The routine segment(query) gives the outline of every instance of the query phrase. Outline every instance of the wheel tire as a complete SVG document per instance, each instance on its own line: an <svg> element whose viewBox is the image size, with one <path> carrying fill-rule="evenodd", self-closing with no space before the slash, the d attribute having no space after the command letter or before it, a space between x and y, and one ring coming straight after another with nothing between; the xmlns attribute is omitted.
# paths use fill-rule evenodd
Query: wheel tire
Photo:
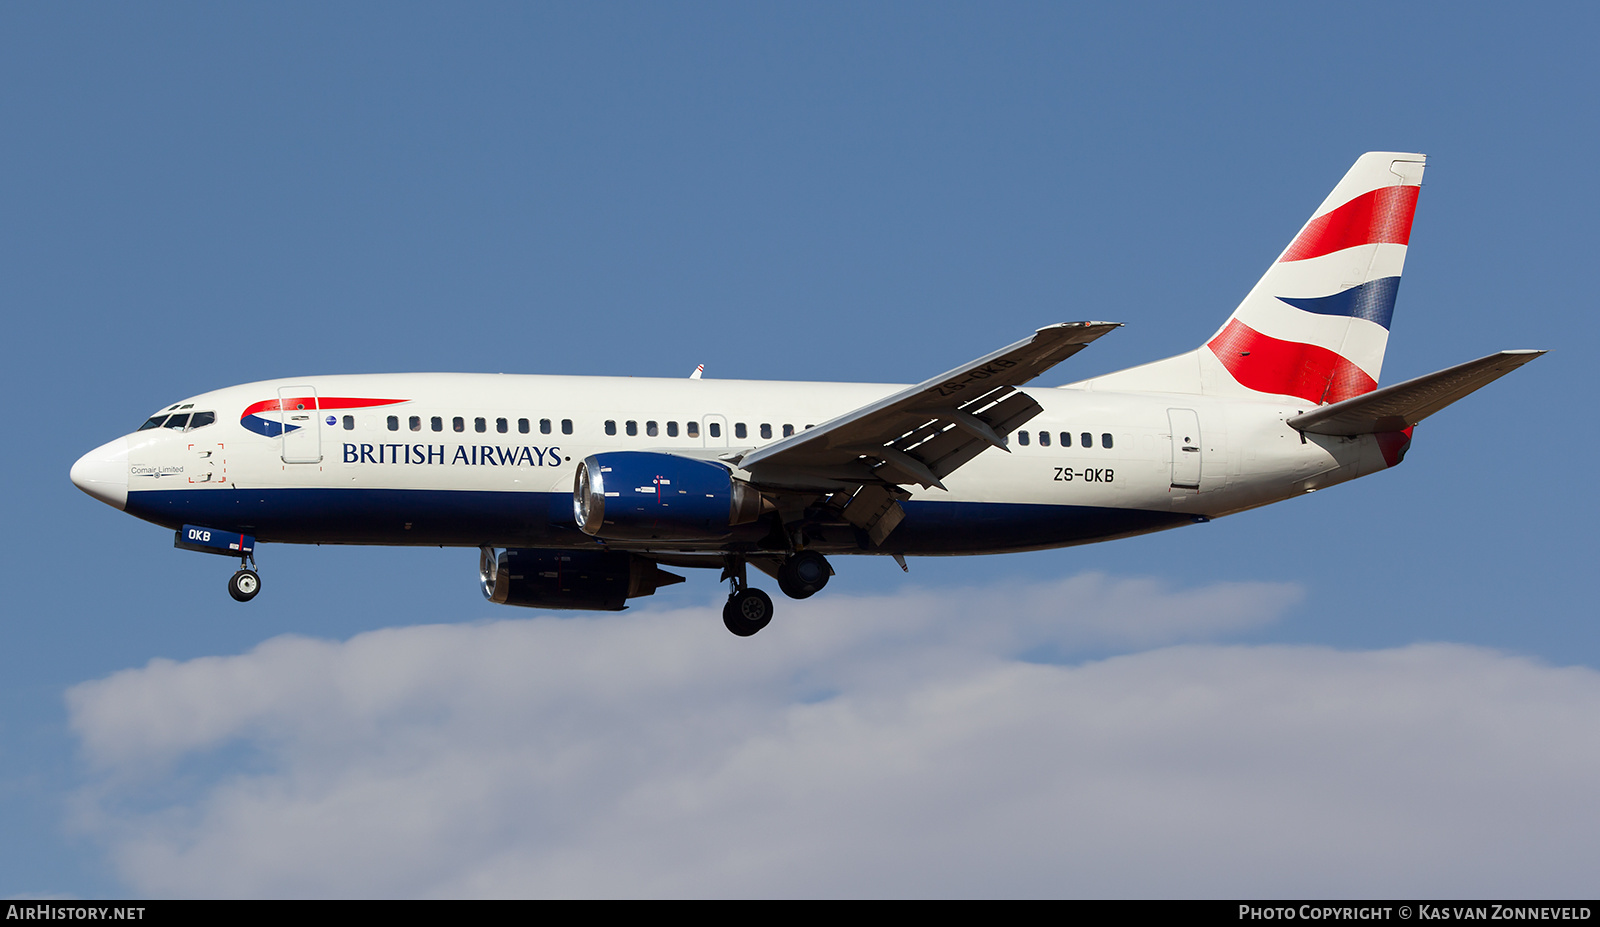
<svg viewBox="0 0 1600 927"><path fill-rule="evenodd" d="M790 598L803 599L813 595L825 587L832 574L831 566L823 555L814 551L801 551L788 558L778 571L778 580L781 591Z"/></svg>
<svg viewBox="0 0 1600 927"><path fill-rule="evenodd" d="M254 598L260 591L261 583L258 574L252 570L242 569L235 573L229 581L228 589L232 598L240 602L247 602Z"/></svg>
<svg viewBox="0 0 1600 927"><path fill-rule="evenodd" d="M753 635L767 626L772 620L774 609L771 598L764 592L758 589L748 589L741 593L731 595L723 610L723 621L728 630L737 636L746 637Z"/></svg>

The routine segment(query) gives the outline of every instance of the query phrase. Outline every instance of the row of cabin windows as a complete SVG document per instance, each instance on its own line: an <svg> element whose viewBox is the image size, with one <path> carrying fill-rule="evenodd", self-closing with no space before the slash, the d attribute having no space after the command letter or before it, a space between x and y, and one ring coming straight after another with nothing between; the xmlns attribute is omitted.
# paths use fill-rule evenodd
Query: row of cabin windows
<svg viewBox="0 0 1600 927"><path fill-rule="evenodd" d="M445 432L445 421L443 416L430 416L428 420L428 428L434 432ZM461 434L466 431L466 419L460 415L450 418L450 430ZM503 416L493 420L496 433L505 434L510 433L511 421ZM423 416L408 416L407 426L411 432L423 432ZM473 417L473 430L477 433L487 433L489 428L488 418L483 417ZM517 434L532 434L532 422L526 418L518 418L516 422ZM545 418L538 421L539 434L552 435L555 426L551 419ZM401 417L396 415L388 415L387 426L389 431L401 431ZM573 435L573 423L571 419L563 419L560 423L560 434ZM355 415L344 415L342 424L345 430L355 430Z"/></svg>
<svg viewBox="0 0 1600 927"><path fill-rule="evenodd" d="M684 423L682 434L689 438L700 438L700 422L691 420ZM485 417L473 417L472 428L476 433L488 433L490 421ZM555 423L550 418L538 419L538 433L546 435L554 433ZM445 431L445 417L433 416L428 419L428 428L436 433ZM501 434L510 433L511 423L507 417L494 418L494 430ZM663 430L657 421L645 421L644 435L657 438ZM516 422L517 434L532 434L533 423L528 418L518 418ZM466 419L460 415L450 418L450 430L460 433L466 432ZM412 432L424 431L423 417L413 415L408 418L407 425ZM733 436L738 439L748 439L748 426L740 421L733 426ZM628 437L641 434L637 420L627 420L623 426ZM707 434L713 438L722 438L722 424L710 421L707 425ZM668 437L679 437L680 429L678 421L667 421L664 434ZM772 439L774 431L771 423L760 423L758 429L761 439ZM559 432L565 436L575 433L572 419L561 419ZM386 417L389 431L401 431L401 416L391 415ZM343 415L341 424L345 430L356 430L356 415ZM607 420L604 425L605 434L613 436L619 434L616 420ZM796 432L794 424L781 424L781 433L785 438ZM148 422L144 427L156 427Z"/></svg>
<svg viewBox="0 0 1600 927"><path fill-rule="evenodd" d="M1042 447L1050 447L1052 442L1052 434L1047 431L1038 431L1037 436L1038 445ZM1094 447L1093 433L1084 432L1079 435L1079 446L1086 448ZM1073 434L1063 430L1059 435L1059 447L1073 447ZM1026 431L1017 431L1016 436L1017 443L1022 446L1028 446L1030 442L1030 433ZM1108 449L1113 448L1113 434L1104 432L1101 436L1101 447Z"/></svg>
<svg viewBox="0 0 1600 927"><path fill-rule="evenodd" d="M747 439L749 435L746 423L738 422L733 425L733 438L738 439ZM656 437L661 433L657 421L645 421L644 426L644 435L650 437ZM707 435L712 438L722 438L722 425L718 422L707 422ZM685 435L690 438L699 438L699 423L691 420L685 423ZM623 425L626 435L636 437L639 433L639 423L634 420L627 420ZM761 423L758 427L760 438L770 440L773 436L773 426L769 423ZM664 424L666 437L677 437L679 433L678 422L669 421ZM606 420L604 427L605 434L613 436L618 433L616 420ZM792 436L796 430L794 424L781 424L782 436L787 437ZM806 428L815 427L806 424Z"/></svg>
<svg viewBox="0 0 1600 927"><path fill-rule="evenodd" d="M140 430L157 427L167 418L166 427L180 429L201 427L214 421L214 412L203 412L194 414L194 424L187 423L189 415L157 416L144 423ZM683 434L689 438L700 438L700 423L692 420L684 423ZM659 437L662 429L657 421L649 420L644 423L644 436ZM738 422L733 425L733 438L743 440L750 436L746 423ZM548 435L554 433L554 421L544 417L538 421L539 434ZM495 432L502 434L510 433L510 420L504 417L494 419ZM639 436L640 428L636 419L623 422L624 433L628 436ZM433 432L445 431L444 416L431 416L427 422ZM1078 447L1094 448L1094 435L1088 431L1078 435ZM771 423L760 423L757 429L761 439L770 440L775 432ZM466 431L465 417L455 415L450 422L451 431L461 433ZM473 431L486 434L489 426L486 417L473 417ZM518 434L532 434L532 422L525 417L516 421ZM717 422L708 422L706 431L711 438L722 438L722 425ZM413 415L408 420L409 431L423 432L423 417ZM680 435L679 422L666 421L665 436L675 438ZM1062 431L1059 435L1059 447L1073 447L1074 441L1072 432ZM1038 446L1052 446L1052 432L1037 431ZM1017 431L1016 440L1020 446L1029 446L1033 440L1029 431ZM401 416L391 415L387 417L388 431L401 431ZM618 434L617 420L605 420L604 433L610 437ZM560 434L574 434L573 420L561 419ZM356 416L344 415L341 423L345 430L355 430ZM1113 448L1113 434L1102 433L1100 447L1107 449ZM782 437L792 436L796 430L794 424L781 424Z"/></svg>

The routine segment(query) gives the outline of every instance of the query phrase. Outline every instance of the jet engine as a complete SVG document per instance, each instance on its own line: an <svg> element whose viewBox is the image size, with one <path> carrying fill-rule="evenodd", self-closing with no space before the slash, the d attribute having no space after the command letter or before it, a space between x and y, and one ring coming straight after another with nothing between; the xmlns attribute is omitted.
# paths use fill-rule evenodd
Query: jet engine
<svg viewBox="0 0 1600 927"><path fill-rule="evenodd" d="M527 607L614 611L623 609L627 598L651 595L657 588L683 582L684 577L659 569L654 561L638 555L620 551L592 550L508 549L496 555L493 548L481 548L480 580L484 596L495 603Z"/></svg>
<svg viewBox="0 0 1600 927"><path fill-rule="evenodd" d="M759 491L732 476L731 469L719 463L663 453L641 452L611 452L592 455L579 464L575 475L574 504L576 523L587 534L604 539L629 540L699 540L725 537L732 527L756 521L765 508Z"/></svg>

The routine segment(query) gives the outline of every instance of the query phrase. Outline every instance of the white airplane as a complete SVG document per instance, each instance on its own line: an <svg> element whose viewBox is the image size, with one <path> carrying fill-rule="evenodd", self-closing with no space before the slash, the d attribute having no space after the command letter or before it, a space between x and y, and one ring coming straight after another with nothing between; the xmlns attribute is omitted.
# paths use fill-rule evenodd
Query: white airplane
<svg viewBox="0 0 1600 927"><path fill-rule="evenodd" d="M735 635L752 635L772 620L773 601L747 581L748 565L774 576L784 594L803 599L827 585L831 555L919 556L994 553L1078 545L1202 522L1343 482L1401 463L1417 422L1545 352L1505 351L1393 386L1377 386L1425 160L1420 154L1373 152L1359 159L1215 335L1189 353L1058 388L1022 388L1118 325L1091 321L1057 324L917 385L706 380L547 376L412 374L305 377L232 386L168 405L134 431L84 455L71 469L72 482L98 500L176 532L176 547L240 558L229 593L246 602L260 590L253 554L257 542L478 546L482 592L495 603L548 608L613 610L682 578L660 566L717 568L732 585L723 621Z"/></svg>

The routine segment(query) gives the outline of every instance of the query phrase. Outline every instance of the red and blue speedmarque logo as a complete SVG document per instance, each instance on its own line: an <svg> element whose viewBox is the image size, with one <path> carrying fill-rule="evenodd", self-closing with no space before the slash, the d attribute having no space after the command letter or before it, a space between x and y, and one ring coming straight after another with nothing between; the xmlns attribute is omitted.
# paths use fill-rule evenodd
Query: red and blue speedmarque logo
<svg viewBox="0 0 1600 927"><path fill-rule="evenodd" d="M372 408L405 402L409 400L389 399L308 396L260 401L249 406L241 413L240 424L248 430L273 439L284 433L298 430L303 426L294 424L283 424L283 412L342 410Z"/></svg>

